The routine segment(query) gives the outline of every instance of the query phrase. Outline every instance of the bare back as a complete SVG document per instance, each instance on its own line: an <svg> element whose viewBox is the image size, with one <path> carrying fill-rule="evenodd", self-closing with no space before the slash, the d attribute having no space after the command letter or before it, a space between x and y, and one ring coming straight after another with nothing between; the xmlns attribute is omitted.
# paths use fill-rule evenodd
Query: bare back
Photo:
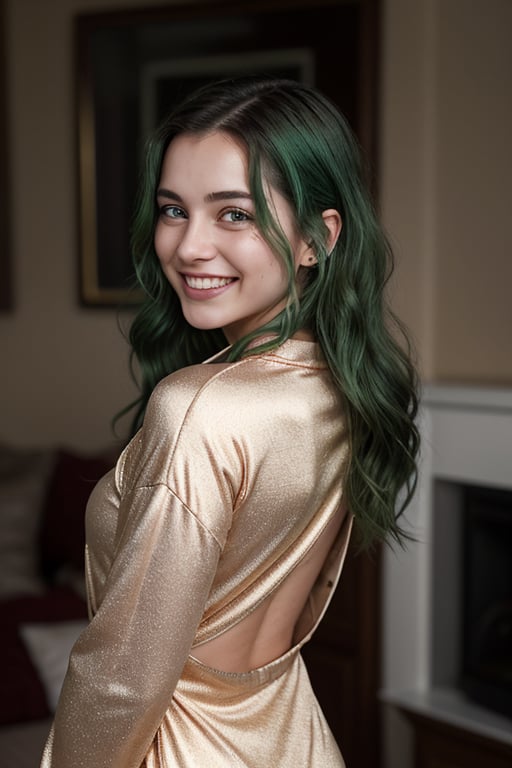
<svg viewBox="0 0 512 768"><path fill-rule="evenodd" d="M246 672L264 665L279 657L291 647L294 629L301 612L342 524L346 511L340 508L327 525L307 554L278 588L244 619L217 637L193 649L193 656L207 666L227 672Z"/></svg>

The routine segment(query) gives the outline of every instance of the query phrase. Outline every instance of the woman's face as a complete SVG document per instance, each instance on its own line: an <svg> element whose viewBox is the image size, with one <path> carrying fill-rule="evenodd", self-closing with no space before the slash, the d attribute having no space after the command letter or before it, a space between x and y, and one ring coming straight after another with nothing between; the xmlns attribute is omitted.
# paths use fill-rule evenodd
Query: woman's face
<svg viewBox="0 0 512 768"><path fill-rule="evenodd" d="M155 234L155 249L164 273L179 297L185 318L192 326L202 329L222 328L230 344L268 322L286 306L288 280L286 269L262 237L255 223L255 206L249 190L247 153L241 144L225 132L216 132L203 136L181 134L171 142L164 157L157 195L159 214ZM296 230L290 206L276 190L268 187L267 195L269 206L292 247L297 272L300 265L311 265L311 251Z"/></svg>

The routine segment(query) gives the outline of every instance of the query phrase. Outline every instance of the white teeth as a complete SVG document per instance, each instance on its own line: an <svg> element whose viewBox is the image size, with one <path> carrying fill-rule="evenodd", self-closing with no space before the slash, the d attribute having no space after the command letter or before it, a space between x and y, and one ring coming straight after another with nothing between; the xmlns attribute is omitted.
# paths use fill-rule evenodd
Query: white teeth
<svg viewBox="0 0 512 768"><path fill-rule="evenodd" d="M224 278L216 277L208 278L195 277L186 275L185 280L188 286L195 289L206 289L223 287L233 281L233 278Z"/></svg>

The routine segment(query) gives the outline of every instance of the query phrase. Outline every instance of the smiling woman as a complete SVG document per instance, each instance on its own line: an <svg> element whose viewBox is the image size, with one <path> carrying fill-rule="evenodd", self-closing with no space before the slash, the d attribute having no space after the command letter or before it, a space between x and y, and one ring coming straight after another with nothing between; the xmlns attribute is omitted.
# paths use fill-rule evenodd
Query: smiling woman
<svg viewBox="0 0 512 768"><path fill-rule="evenodd" d="M184 134L174 139L167 150L163 161L157 198L160 211L155 233L155 249L163 271L179 298L184 317L191 326L205 330L222 329L228 341L234 343L271 320L286 307L289 281L286 268L260 233L256 223L255 208L249 187L248 153L241 143L225 132L214 132L201 136ZM295 224L291 207L278 191L269 186L267 192L276 220L293 253L295 274L302 267L310 267L314 260L314 253L301 237ZM330 224L328 249L332 248L340 230L340 215L335 211L325 211L322 218Z"/></svg>
<svg viewBox="0 0 512 768"><path fill-rule="evenodd" d="M130 339L142 373L140 400L135 405L134 434L115 468L98 483L87 506L87 584L91 622L75 644L42 763L43 768L158 768L212 766L219 768L342 768L343 758L312 689L301 652L322 618L338 581L353 526L362 544L385 538L404 539L398 516L413 492L418 445L416 379L413 365L388 328L391 315L382 300L391 254L364 186L357 145L343 116L320 92L293 81L268 78L242 78L209 85L189 97L164 122L148 145L146 172L133 229L133 256L145 302L131 326Z"/></svg>

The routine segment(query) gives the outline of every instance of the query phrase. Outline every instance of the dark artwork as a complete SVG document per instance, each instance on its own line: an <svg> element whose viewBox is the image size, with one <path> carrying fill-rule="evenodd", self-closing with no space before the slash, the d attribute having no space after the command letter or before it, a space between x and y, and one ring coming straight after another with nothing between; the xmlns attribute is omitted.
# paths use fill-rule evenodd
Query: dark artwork
<svg viewBox="0 0 512 768"><path fill-rule="evenodd" d="M116 305L135 302L138 294L127 291L133 277L128 243L145 138L179 100L198 86L209 81L240 74L264 74L288 77L316 84L340 106L357 132L358 128L359 60L358 52L360 7L358 3L321 4L292 9L276 1L271 9L235 12L236 5L167 8L153 11L78 15L76 19L79 108L78 120L80 157L81 297L83 303L91 305ZM85 146L94 137L92 154Z"/></svg>

